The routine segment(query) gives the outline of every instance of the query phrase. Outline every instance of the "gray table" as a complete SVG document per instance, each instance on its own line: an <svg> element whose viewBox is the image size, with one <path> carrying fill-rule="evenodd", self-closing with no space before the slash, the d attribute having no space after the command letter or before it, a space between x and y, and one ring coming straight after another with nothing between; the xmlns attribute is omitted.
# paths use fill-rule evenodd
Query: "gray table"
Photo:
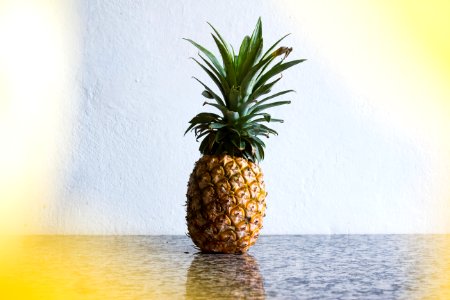
<svg viewBox="0 0 450 300"><path fill-rule="evenodd" d="M190 239L184 236L26 236L19 243L20 247L7 272L3 272L3 282L17 282L6 289L7 294L15 296L33 295L38 298L51 294L58 299L260 299L450 299L450 235L328 235L266 236L262 235L255 246L245 255L210 255L200 254L193 247ZM2 284L4 293L6 284Z"/></svg>

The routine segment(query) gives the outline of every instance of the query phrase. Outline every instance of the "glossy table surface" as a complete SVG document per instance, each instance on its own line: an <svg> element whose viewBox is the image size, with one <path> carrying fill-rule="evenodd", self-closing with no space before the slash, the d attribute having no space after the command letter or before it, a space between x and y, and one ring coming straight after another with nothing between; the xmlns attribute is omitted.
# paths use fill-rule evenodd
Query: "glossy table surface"
<svg viewBox="0 0 450 300"><path fill-rule="evenodd" d="M3 265L0 274L0 299L207 299L450 299L450 235L328 235L266 236L262 235L246 255L221 255L199 254L187 236L23 236L17 243L14 252Z"/></svg>

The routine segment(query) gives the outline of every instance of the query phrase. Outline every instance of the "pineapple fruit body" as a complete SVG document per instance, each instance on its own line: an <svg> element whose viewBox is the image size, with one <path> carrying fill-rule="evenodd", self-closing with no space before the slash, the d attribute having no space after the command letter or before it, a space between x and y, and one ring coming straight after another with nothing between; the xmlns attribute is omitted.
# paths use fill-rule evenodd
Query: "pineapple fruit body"
<svg viewBox="0 0 450 300"><path fill-rule="evenodd" d="M243 158L224 154L220 155L205 155L197 161L188 183L187 200L187 218L188 232L194 243L201 251L211 253L245 253L256 241L259 235L266 209L265 197L266 192L261 169L257 164Z"/></svg>

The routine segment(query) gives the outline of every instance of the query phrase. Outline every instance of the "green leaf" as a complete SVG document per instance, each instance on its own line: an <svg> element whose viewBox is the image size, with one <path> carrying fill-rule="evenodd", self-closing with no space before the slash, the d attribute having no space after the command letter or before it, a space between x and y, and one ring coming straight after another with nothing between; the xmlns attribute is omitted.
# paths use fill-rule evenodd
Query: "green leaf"
<svg viewBox="0 0 450 300"><path fill-rule="evenodd" d="M237 130L234 128L230 127L229 130L236 134L236 135L240 137L241 135L241 133Z"/></svg>
<svg viewBox="0 0 450 300"><path fill-rule="evenodd" d="M263 160L264 158L264 150L262 146L258 143L255 143L257 148L257 153L256 157L259 162Z"/></svg>
<svg viewBox="0 0 450 300"><path fill-rule="evenodd" d="M238 87L233 86L230 91L229 98L229 105L230 109L236 111L239 105L241 97L240 96L240 88Z"/></svg>
<svg viewBox="0 0 450 300"><path fill-rule="evenodd" d="M236 80L234 66L233 62L232 57L228 50L219 40L215 35L212 35L215 42L220 52L225 68L225 72L227 80L230 86L236 85Z"/></svg>
<svg viewBox="0 0 450 300"><path fill-rule="evenodd" d="M197 135L198 137L199 133L203 132L208 129L208 128L204 126L206 124L202 123L191 123L191 124L185 132L184 134L185 134L191 130L194 130L195 134L196 137Z"/></svg>
<svg viewBox="0 0 450 300"><path fill-rule="evenodd" d="M248 140L250 144L252 149L252 153L258 162L261 161L264 157L264 150L262 146L258 143L254 141L256 140L250 139L246 139Z"/></svg>
<svg viewBox="0 0 450 300"><path fill-rule="evenodd" d="M270 134L278 135L278 133L274 130L268 127L263 124L257 122L251 121L253 122L248 123L243 126L246 130L247 132L253 136L259 135L263 135L267 137L269 137L269 133Z"/></svg>
<svg viewBox="0 0 450 300"><path fill-rule="evenodd" d="M267 84L263 85L258 88L251 94L249 99L254 100L255 100L260 96L265 94L270 93L271 89L282 77L279 78Z"/></svg>
<svg viewBox="0 0 450 300"><path fill-rule="evenodd" d="M278 135L278 133L274 130L262 124L258 124L261 128L271 134Z"/></svg>
<svg viewBox="0 0 450 300"><path fill-rule="evenodd" d="M226 103L228 103L228 97L229 89L230 89L225 77L220 74L211 64L211 63L207 61L204 57L199 54L199 56L207 65L214 73L216 75L220 82L222 94Z"/></svg>
<svg viewBox="0 0 450 300"><path fill-rule="evenodd" d="M252 139L254 139L256 143L260 144L262 147L266 147L265 143L260 139L256 136L253 136Z"/></svg>
<svg viewBox="0 0 450 300"><path fill-rule="evenodd" d="M234 56L234 51L235 50L231 49L232 50L231 52L226 41L222 37L218 31L213 27L213 25L208 22L206 23L211 27L218 37L223 45L226 49L228 53L233 53ZM232 49L232 46L231 47Z"/></svg>
<svg viewBox="0 0 450 300"><path fill-rule="evenodd" d="M210 93L219 105L225 106L225 104L223 100L207 86L201 81L198 78L194 77L192 77L196 80Z"/></svg>
<svg viewBox="0 0 450 300"><path fill-rule="evenodd" d="M198 136L206 132L209 132L210 130L207 125L202 123L203 124L198 124L194 127L194 131L195 135L197 138L198 140Z"/></svg>
<svg viewBox="0 0 450 300"><path fill-rule="evenodd" d="M215 143L218 143L225 138L226 138L226 133L225 135L224 131L216 131L215 139Z"/></svg>
<svg viewBox="0 0 450 300"><path fill-rule="evenodd" d="M257 83L255 84L254 88L256 89L262 85L268 80L272 77L295 65L305 61L305 59L300 59L302 60L296 60L284 63L277 65L272 68L259 78Z"/></svg>
<svg viewBox="0 0 450 300"><path fill-rule="evenodd" d="M263 105L256 104L256 105L249 109L249 113L254 113L265 110L269 108L282 105L289 104L292 102L290 101L276 101L278 102L274 102L266 104L261 104Z"/></svg>
<svg viewBox="0 0 450 300"><path fill-rule="evenodd" d="M203 112L205 113L200 113L195 116L189 123L193 123L195 124L202 123L206 123L219 120L222 118L218 115L213 113L209 113Z"/></svg>
<svg viewBox="0 0 450 300"><path fill-rule="evenodd" d="M239 73L240 77L236 80L242 85L242 83L245 79L253 66L254 66L256 59L257 54L263 46L262 44L262 40L259 40L255 46L251 46L245 59L242 63ZM242 76L247 75L244 77Z"/></svg>
<svg viewBox="0 0 450 300"><path fill-rule="evenodd" d="M254 54L253 60L257 59L257 56L258 52L262 47L262 40L263 42L262 35L262 25L261 18L258 18L257 24L251 37L250 44L251 49L256 51Z"/></svg>
<svg viewBox="0 0 450 300"><path fill-rule="evenodd" d="M234 48L231 44L230 46L232 51L231 51L233 59L234 64L235 63L237 58L237 54L236 56Z"/></svg>
<svg viewBox="0 0 450 300"><path fill-rule="evenodd" d="M240 143L238 138L234 136L234 137L231 138L231 142L235 147L239 149L239 145Z"/></svg>
<svg viewBox="0 0 450 300"><path fill-rule="evenodd" d="M231 140L233 145L241 151L243 151L244 150L246 146L245 141L241 140L242 139L238 136L234 136Z"/></svg>
<svg viewBox="0 0 450 300"><path fill-rule="evenodd" d="M239 119L239 113L237 112L228 110L226 115L226 119L227 119L229 123L233 123L237 120Z"/></svg>
<svg viewBox="0 0 450 300"><path fill-rule="evenodd" d="M249 121L250 120L256 117L261 116L267 113L251 113L249 114L248 114L239 118L238 123L238 124L243 125Z"/></svg>
<svg viewBox="0 0 450 300"><path fill-rule="evenodd" d="M221 105L214 103L205 102L203 105L209 105L215 107L221 111L224 117L227 117L228 110L226 106L222 105Z"/></svg>
<svg viewBox="0 0 450 300"><path fill-rule="evenodd" d="M210 99L214 99L214 97L211 93L206 90L202 92L202 95L206 98Z"/></svg>
<svg viewBox="0 0 450 300"><path fill-rule="evenodd" d="M280 119L270 118L272 119L268 120L265 118L261 118L257 119L251 121L253 122L269 122L276 123L274 122L280 123L284 123L284 120Z"/></svg>
<svg viewBox="0 0 450 300"><path fill-rule="evenodd" d="M274 51L275 52L271 53L271 57L275 58L276 57L284 54L284 57L281 59L282 60L270 68L272 69L280 65L281 65L284 60L292 50L292 48L285 47L281 47ZM271 64L266 64L262 69L258 77L258 79L263 75L265 71L269 66Z"/></svg>
<svg viewBox="0 0 450 300"><path fill-rule="evenodd" d="M259 18L256 25L251 37L248 42L248 46L246 50L246 55L245 59L241 60L240 63L239 76L236 80L242 85L243 76L248 73L248 72L256 62L258 54L261 53L263 45L262 32L262 25L261 18Z"/></svg>
<svg viewBox="0 0 450 300"><path fill-rule="evenodd" d="M184 39L192 44L196 47L207 56L220 74L222 74L222 76L225 76L225 74L224 70L222 66L214 55L208 50L202 46L198 44L190 39L188 39L184 38Z"/></svg>
<svg viewBox="0 0 450 300"><path fill-rule="evenodd" d="M210 129L219 129L227 126L227 124L219 123L211 123L209 126Z"/></svg>
<svg viewBox="0 0 450 300"><path fill-rule="evenodd" d="M265 135L263 136L269 137L269 133L261 127L262 125L263 124L252 122L248 123L246 123L243 127L247 132L250 136Z"/></svg>
<svg viewBox="0 0 450 300"><path fill-rule="evenodd" d="M243 151L242 154L244 159L254 162L256 160L252 157L251 153L246 152L248 151Z"/></svg>
<svg viewBox="0 0 450 300"><path fill-rule="evenodd" d="M196 124L197 123L194 123L190 124L190 125L184 133L185 136L189 131L193 129L193 128Z"/></svg>
<svg viewBox="0 0 450 300"><path fill-rule="evenodd" d="M258 17L257 24L256 24L252 37L253 35L260 38L261 38L262 34L262 24L261 17Z"/></svg>
<svg viewBox="0 0 450 300"><path fill-rule="evenodd" d="M258 103L262 103L266 101L274 98L291 92L296 92L293 90L285 90L274 94L259 101Z"/></svg>
<svg viewBox="0 0 450 300"><path fill-rule="evenodd" d="M202 133L197 135L196 138L197 141L201 138L207 134L208 134L212 131L208 130L203 132Z"/></svg>
<svg viewBox="0 0 450 300"><path fill-rule="evenodd" d="M194 131L196 135L197 135L202 132L205 132L203 131L210 129L206 126L208 126L209 122L207 123L199 123L195 124Z"/></svg>
<svg viewBox="0 0 450 300"><path fill-rule="evenodd" d="M245 76L241 83L241 96L245 103L248 99L248 98L252 91L254 86L257 79L256 73L265 65L270 63L273 58L274 57L269 57L268 59L262 60L248 71Z"/></svg>
<svg viewBox="0 0 450 300"><path fill-rule="evenodd" d="M291 33L287 34L281 38L270 47L265 53L262 57L263 59L267 57L267 56L270 52L271 51L285 38L290 35L290 34Z"/></svg>
<svg viewBox="0 0 450 300"><path fill-rule="evenodd" d="M245 36L242 42L240 47L236 65L236 71L238 80L242 71L242 66L247 56L247 52L249 45L250 41L250 37L249 36ZM239 84L239 79L238 82Z"/></svg>
<svg viewBox="0 0 450 300"><path fill-rule="evenodd" d="M213 142L214 144L214 140L215 138L214 133L211 132L204 138L200 145L199 149L202 154L204 154L208 153L208 149L209 151L212 147Z"/></svg>
<svg viewBox="0 0 450 300"><path fill-rule="evenodd" d="M241 86L241 91L242 97L244 101L249 101L249 98L248 98L252 91L259 87L255 82L260 81L259 76L255 77L260 69L265 70L270 63L278 56L285 53L279 49L271 53L271 55L263 59L250 69L245 77L242 81ZM279 63L266 73L266 74L270 72L279 65L282 63ZM264 84L271 76L260 84ZM273 74L275 75L281 72L282 70L280 72Z"/></svg>
<svg viewBox="0 0 450 300"><path fill-rule="evenodd" d="M296 92L293 90L286 90L274 94L259 101L258 102L254 100L250 101L248 101L240 107L240 113L244 115L247 115L249 107L257 103L259 105L268 101L269 100L287 93L292 92Z"/></svg>
<svg viewBox="0 0 450 300"><path fill-rule="evenodd" d="M216 75L218 74L215 74L212 72L202 64L195 59L196 58L190 58L192 59L206 72L218 87L219 88L221 92L224 97L226 96L226 94L222 87L222 85L220 80Z"/></svg>
<svg viewBox="0 0 450 300"><path fill-rule="evenodd" d="M241 140L239 144L239 150L241 150L241 151L245 149L246 145L244 141Z"/></svg>

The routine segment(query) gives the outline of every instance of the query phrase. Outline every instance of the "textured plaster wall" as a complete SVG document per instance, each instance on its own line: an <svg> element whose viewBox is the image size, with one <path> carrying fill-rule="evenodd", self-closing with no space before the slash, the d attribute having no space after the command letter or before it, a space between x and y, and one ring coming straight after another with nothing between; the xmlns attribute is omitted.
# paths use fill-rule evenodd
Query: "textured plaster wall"
<svg viewBox="0 0 450 300"><path fill-rule="evenodd" d="M403 233L444 232L448 230L448 221L436 212L449 208L440 198L445 186L443 174L449 174L449 165L439 165L440 151L420 135L407 135L387 107L377 106L369 91L353 91L351 83L345 82L339 73L331 69L313 35L320 31L324 41L334 34L317 6L302 1L304 10L297 9L275 1L79 1L75 12L78 19L80 43L76 50L80 60L70 71L76 74L72 80L77 96L67 102L66 113L70 114L71 123L65 133L57 168L58 180L57 192L44 208L39 220L27 227L29 232L83 234L185 234L185 196L187 179L199 155L194 137L183 133L191 117L202 110L201 87L190 77L194 75L207 80L202 72L188 57L196 55L197 51L181 38L188 37L214 49L206 22L211 21L232 44L237 45L244 34L250 34L257 19L261 15L266 44L289 32L294 33L284 43L293 47L292 58L308 58L307 62L285 73L279 88L293 88L298 92L290 97L293 101L292 105L272 110L286 122L276 127L280 136L268 139L266 159L262 164L268 189L268 208L263 234L346 233ZM308 17L308 9L315 17Z"/></svg>

